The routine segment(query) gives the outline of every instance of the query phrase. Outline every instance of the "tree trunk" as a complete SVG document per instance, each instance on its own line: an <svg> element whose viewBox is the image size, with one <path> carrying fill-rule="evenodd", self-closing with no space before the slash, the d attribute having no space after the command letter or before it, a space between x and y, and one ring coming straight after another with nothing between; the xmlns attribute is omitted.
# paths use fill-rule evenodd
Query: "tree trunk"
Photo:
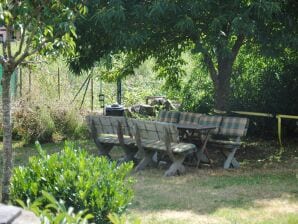
<svg viewBox="0 0 298 224"><path fill-rule="evenodd" d="M10 180L13 166L12 159L12 141L11 118L11 109L10 86L10 82L12 71L11 71L3 66L4 68L2 79L2 99L3 121L3 169L2 192L2 202L4 203L8 203L9 199L9 192Z"/></svg>
<svg viewBox="0 0 298 224"><path fill-rule="evenodd" d="M215 98L215 110L219 111L220 112L225 112L229 110L229 106L230 88L230 83L232 72L232 61L227 59L224 59L219 61L217 80L214 84L215 92L214 100Z"/></svg>

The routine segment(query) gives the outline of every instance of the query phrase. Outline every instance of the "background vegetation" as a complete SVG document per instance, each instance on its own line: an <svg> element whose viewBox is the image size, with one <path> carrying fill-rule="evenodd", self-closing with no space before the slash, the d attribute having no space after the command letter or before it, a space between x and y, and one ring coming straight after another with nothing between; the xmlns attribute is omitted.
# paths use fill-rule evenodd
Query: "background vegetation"
<svg viewBox="0 0 298 224"><path fill-rule="evenodd" d="M114 68L109 69L103 66L98 66L91 71L93 78L93 95L91 91L91 84L83 86L81 92L77 94L82 84L90 73L86 72L81 76L77 76L70 72L63 60L52 62L35 64L34 66L22 68L22 89L20 89L20 74L18 74L18 83L17 94L15 98L14 117L14 138L21 138L26 142L33 142L37 140L44 142L88 137L88 132L84 122L84 115L92 109L92 94L93 96L93 110L101 112L100 104L98 100L98 94L102 92L105 96L105 104L111 104L116 102L116 80L110 77L118 71L124 59L120 57L113 61ZM277 58L266 57L258 53L257 49L244 48L236 61L231 83L232 92L229 102L231 110L249 111L276 114L298 114L298 106L297 97L292 97L298 94L298 81L296 73L298 61L298 57L296 53L290 51L286 54ZM214 88L205 67L198 66L197 62L201 56L185 52L182 57L184 64L181 68L184 75L180 77L178 82L173 83L162 76L159 70L155 68L156 64L154 59L147 60L140 66L134 69L132 74L122 79L122 103L127 107L137 104L145 103L146 96L163 95L181 104L179 110L207 113L212 113L214 106ZM266 137L274 137L276 130L276 123L275 119L249 117L252 121L250 127L250 134ZM283 121L284 136L295 136L297 132L297 126L295 120ZM58 85L58 69L60 77L60 89Z"/></svg>

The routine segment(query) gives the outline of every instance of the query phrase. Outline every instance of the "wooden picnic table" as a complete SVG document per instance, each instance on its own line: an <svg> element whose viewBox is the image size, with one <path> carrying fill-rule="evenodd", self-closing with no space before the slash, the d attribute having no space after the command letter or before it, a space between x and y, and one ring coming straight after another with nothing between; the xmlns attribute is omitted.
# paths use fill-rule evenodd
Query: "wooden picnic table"
<svg viewBox="0 0 298 224"><path fill-rule="evenodd" d="M208 142L210 135L211 130L218 128L217 126L213 125L205 125L185 124L177 124L177 128L180 132L180 136L183 142L184 141L189 142L193 142L192 139L192 135L193 137L194 133L199 133L199 137L194 144L198 145L198 150L195 155L196 155L197 162L196 166L199 166L200 161L209 161L205 151L206 151L206 146Z"/></svg>

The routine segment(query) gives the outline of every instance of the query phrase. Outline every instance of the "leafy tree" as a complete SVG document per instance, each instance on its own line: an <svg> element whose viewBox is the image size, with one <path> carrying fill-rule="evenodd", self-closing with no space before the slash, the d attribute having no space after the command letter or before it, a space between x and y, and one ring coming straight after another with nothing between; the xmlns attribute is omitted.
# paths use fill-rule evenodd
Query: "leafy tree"
<svg viewBox="0 0 298 224"><path fill-rule="evenodd" d="M38 53L47 55L61 53L67 53L74 49L75 44L73 38L75 35L74 19L77 12L84 12L85 9L80 1L44 0L0 0L0 23L6 28L6 37L2 44L2 50L0 58L0 62L3 68L2 81L1 79L2 89L3 129L3 158L4 162L3 169L2 194L2 202L8 202L9 198L9 188L12 166L12 147L11 116L10 82L12 73L21 63L25 63ZM20 40L13 47L13 32L20 32Z"/></svg>
<svg viewBox="0 0 298 224"><path fill-rule="evenodd" d="M227 110L230 93L230 84L234 63L242 46L247 45L259 45L262 52L271 56L277 52L281 52L286 48L297 49L297 33L298 21L296 13L298 6L295 0L285 0L281 1L273 0L252 1L248 0L229 0L225 1L217 0L212 1L198 0L179 0L175 1L167 0L136 0L98 1L94 0L89 3L90 13L86 18L78 20L76 24L80 35L77 41L77 58L70 63L72 68L77 71L91 67L105 55L122 51L134 54L136 64L151 56L155 57L158 65L161 69L162 73L169 77L170 83L177 83L183 73L179 68L183 61L180 56L185 49L192 49L193 53L198 53L202 55L202 60L197 62L203 64L211 77L215 91L215 109L223 111Z"/></svg>

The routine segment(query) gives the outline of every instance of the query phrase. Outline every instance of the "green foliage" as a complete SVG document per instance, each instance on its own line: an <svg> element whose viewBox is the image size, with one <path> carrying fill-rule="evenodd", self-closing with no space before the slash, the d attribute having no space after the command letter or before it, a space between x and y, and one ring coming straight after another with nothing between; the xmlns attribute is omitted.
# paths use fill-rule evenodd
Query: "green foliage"
<svg viewBox="0 0 298 224"><path fill-rule="evenodd" d="M297 3L291 0L281 1L232 1L199 1L189 0L167 1L162 0L152 1L98 1L94 0L87 4L90 13L84 18L77 18L77 30L80 34L77 40L77 57L70 60L71 68L77 72L90 68L97 62L108 55L123 52L133 56L135 64L140 63L147 58L155 57L160 77L166 78L167 87L173 87L172 92L181 88L180 83L184 74L181 66L184 62L181 58L182 52L189 48L195 53L199 53L203 55L202 63L210 74L217 96L215 100L215 106L223 110L228 109L228 100L230 89L230 83L233 65L241 47L250 44L260 45L261 52L271 55L283 52L284 48L297 49L297 27L298 22L297 15L294 11L297 7Z"/></svg>
<svg viewBox="0 0 298 224"><path fill-rule="evenodd" d="M18 199L24 201L28 200L33 201L42 196L42 190L50 193L58 200L64 200L66 208L73 206L75 212L87 209L94 217L95 223L106 223L108 213L114 213L121 214L127 207L132 198L132 179L127 177L134 164L128 162L117 167L116 162L111 162L103 157L98 158L88 155L86 151L81 150L70 143L66 143L64 149L59 153L48 155L37 145L40 155L37 157L31 157L27 167L18 167L14 169L10 190L12 202L16 203Z"/></svg>
<svg viewBox="0 0 298 224"><path fill-rule="evenodd" d="M50 194L42 190L42 196L35 200L32 204L28 199L26 204L20 200L16 200L24 209L27 209L35 213L40 219L42 224L50 224L48 223L55 224L87 224L89 220L93 218L93 216L87 213L87 210L83 211L78 211L76 215L74 212L73 207L66 208L64 203L62 200L58 201ZM44 202L47 204L43 207Z"/></svg>
<svg viewBox="0 0 298 224"><path fill-rule="evenodd" d="M285 51L284 56L276 59L269 59L256 54L254 52L250 53L246 52L240 55L235 67L235 71L232 80L232 92L230 100L231 110L253 111L274 114L288 114L293 115L298 114L298 102L296 96L298 93L297 65L298 59L297 54ZM272 137L272 132L275 132L276 119L258 118L251 117L251 129L255 134L264 136L269 133ZM297 132L297 128L295 120L283 120L283 132L285 136L295 136Z"/></svg>

